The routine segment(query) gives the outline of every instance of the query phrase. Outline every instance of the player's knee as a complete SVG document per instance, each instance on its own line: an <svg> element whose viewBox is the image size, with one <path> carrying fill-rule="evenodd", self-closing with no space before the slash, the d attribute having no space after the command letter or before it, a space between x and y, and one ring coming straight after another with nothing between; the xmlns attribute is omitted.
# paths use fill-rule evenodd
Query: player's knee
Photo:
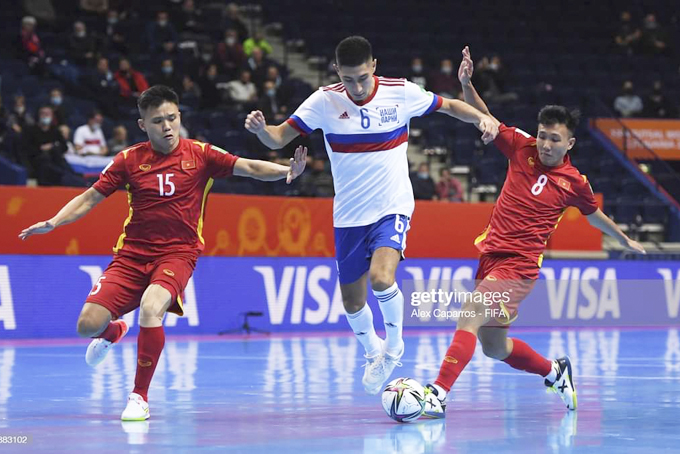
<svg viewBox="0 0 680 454"><path fill-rule="evenodd" d="M345 311L349 314L353 314L359 311L363 308L366 303L364 300L359 301L357 300L347 299L343 299L343 304Z"/></svg>
<svg viewBox="0 0 680 454"><path fill-rule="evenodd" d="M390 270L386 268L380 268L376 269L371 269L369 275L372 289L375 291L383 291L388 289L394 284L395 280L394 274Z"/></svg>
<svg viewBox="0 0 680 454"><path fill-rule="evenodd" d="M482 348L484 355L490 358L499 360L503 360L507 358L508 354L507 350L507 346L505 342L500 343L492 342L486 342L482 341Z"/></svg>
<svg viewBox="0 0 680 454"><path fill-rule="evenodd" d="M77 330L78 334L82 337L90 337L94 336L98 334L102 331L102 323L92 317L86 315L82 315L78 318L77 325Z"/></svg>

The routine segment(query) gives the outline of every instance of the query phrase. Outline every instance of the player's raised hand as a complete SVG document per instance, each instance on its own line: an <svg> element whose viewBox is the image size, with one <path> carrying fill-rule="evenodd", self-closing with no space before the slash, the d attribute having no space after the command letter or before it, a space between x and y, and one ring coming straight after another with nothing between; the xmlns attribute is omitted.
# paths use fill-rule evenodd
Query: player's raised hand
<svg viewBox="0 0 680 454"><path fill-rule="evenodd" d="M478 126L482 134L481 140L485 144L492 142L498 135L499 131L497 123L493 121L490 117L486 116L481 119Z"/></svg>
<svg viewBox="0 0 680 454"><path fill-rule="evenodd" d="M290 166L285 183L289 184L296 178L303 173L306 165L307 148L302 146L298 146L294 154L294 158L290 158Z"/></svg>
<svg viewBox="0 0 680 454"><path fill-rule="evenodd" d="M257 134L264 130L266 123L265 117L261 111L257 110L248 114L245 121L245 128L252 133Z"/></svg>
<svg viewBox="0 0 680 454"><path fill-rule="evenodd" d="M626 241L621 243L625 249L629 250L630 251L639 253L643 254L647 254L643 246L639 243L629 238Z"/></svg>
<svg viewBox="0 0 680 454"><path fill-rule="evenodd" d="M44 221L35 224L25 229L19 234L19 239L24 240L30 236L36 234L44 234L49 232L53 230L54 226L48 221Z"/></svg>
<svg viewBox="0 0 680 454"><path fill-rule="evenodd" d="M465 46L462 52L463 58L460 65L458 73L458 78L462 85L469 85L474 69L473 62L470 56L470 51L468 46Z"/></svg>

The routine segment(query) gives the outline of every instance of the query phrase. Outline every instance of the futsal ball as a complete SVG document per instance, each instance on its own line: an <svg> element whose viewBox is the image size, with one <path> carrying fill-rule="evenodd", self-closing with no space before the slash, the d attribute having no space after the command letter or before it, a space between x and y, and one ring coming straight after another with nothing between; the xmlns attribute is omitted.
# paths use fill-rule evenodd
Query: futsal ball
<svg viewBox="0 0 680 454"><path fill-rule="evenodd" d="M387 385L382 394L382 402L383 408L390 418L398 422L412 422L420 417L425 406L425 392L423 386L415 380L410 378L399 378L392 381Z"/></svg>
<svg viewBox="0 0 680 454"><path fill-rule="evenodd" d="M432 393L427 393L425 397L424 412L428 413L423 415L424 418L441 419L444 410L439 399ZM432 414L439 415L438 417Z"/></svg>

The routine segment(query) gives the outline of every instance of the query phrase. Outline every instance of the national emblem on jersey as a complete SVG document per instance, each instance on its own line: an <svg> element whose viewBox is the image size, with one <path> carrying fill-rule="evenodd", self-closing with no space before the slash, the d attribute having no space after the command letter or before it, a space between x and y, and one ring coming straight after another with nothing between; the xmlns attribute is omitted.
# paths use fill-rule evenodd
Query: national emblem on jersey
<svg viewBox="0 0 680 454"><path fill-rule="evenodd" d="M374 76L374 90L364 101L356 102L350 97L342 83L322 87L308 98L286 122L302 134L308 134L317 129L322 129L327 152L330 158L336 195L334 201L334 226L342 228L369 225L390 214L412 215L414 204L412 188L409 178L406 154L410 118L435 112L441 107L442 98L405 80Z"/></svg>

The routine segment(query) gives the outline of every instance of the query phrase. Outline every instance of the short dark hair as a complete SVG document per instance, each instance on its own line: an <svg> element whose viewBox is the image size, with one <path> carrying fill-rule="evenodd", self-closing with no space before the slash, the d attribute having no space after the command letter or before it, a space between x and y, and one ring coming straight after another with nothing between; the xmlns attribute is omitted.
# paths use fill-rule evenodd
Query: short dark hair
<svg viewBox="0 0 680 454"><path fill-rule="evenodd" d="M365 38L361 36L351 36L342 40L337 46L335 52L337 66L345 66L354 67L359 66L373 59L372 47L369 41Z"/></svg>
<svg viewBox="0 0 680 454"><path fill-rule="evenodd" d="M87 119L90 120L94 118L99 115L102 115L101 111L97 109L92 109L88 114Z"/></svg>
<svg viewBox="0 0 680 454"><path fill-rule="evenodd" d="M552 126L558 124L564 124L573 136L579 123L581 114L579 110L577 109L570 110L563 106L559 105L545 105L540 111L538 115L538 123L547 126Z"/></svg>
<svg viewBox="0 0 680 454"><path fill-rule="evenodd" d="M165 102L169 102L179 106L179 98L176 92L168 86L162 85L155 85L142 92L137 101L137 106L140 113L141 114L149 108L152 107L158 107Z"/></svg>

